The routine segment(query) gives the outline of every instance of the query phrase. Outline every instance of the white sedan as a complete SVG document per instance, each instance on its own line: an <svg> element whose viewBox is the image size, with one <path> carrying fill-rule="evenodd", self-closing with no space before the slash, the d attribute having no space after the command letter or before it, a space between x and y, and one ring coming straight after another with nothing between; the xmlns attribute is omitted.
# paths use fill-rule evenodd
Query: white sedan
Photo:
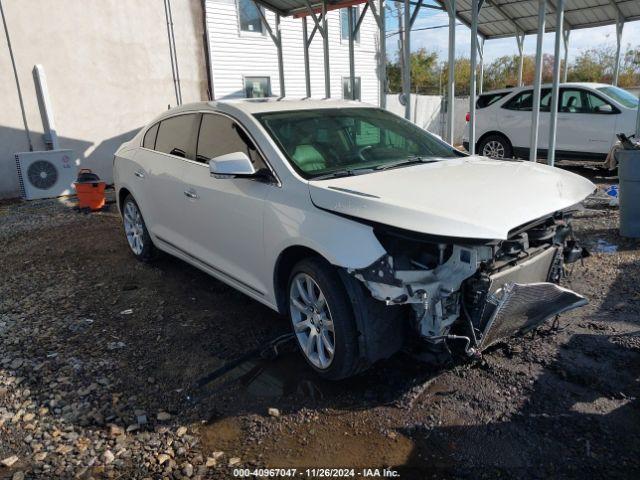
<svg viewBox="0 0 640 480"><path fill-rule="evenodd" d="M617 140L616 134L623 133L630 137L635 131L639 99L627 91L612 85L593 83L564 83L560 86L558 108L556 139L556 159L567 159L603 161ZM476 153L492 158L529 158L533 95L532 86L498 90L484 93L479 96L476 105ZM541 91L538 142L538 158L546 158L548 151L551 93L551 85L543 85ZM464 148L469 149L469 123L462 140Z"/></svg>
<svg viewBox="0 0 640 480"><path fill-rule="evenodd" d="M570 211L595 189L588 180L562 170L526 162L506 162L470 157L409 122L382 109L356 102L336 101L259 101L196 103L165 112L119 149L114 160L114 177L126 238L133 255L144 262L152 259L157 249L176 256L288 317L304 358L322 376L333 379L348 377L409 344L439 355L454 352L472 354L511 334L528 330L557 313L586 303L583 297L557 285L563 273L563 261L577 261L583 253L571 233Z"/></svg>

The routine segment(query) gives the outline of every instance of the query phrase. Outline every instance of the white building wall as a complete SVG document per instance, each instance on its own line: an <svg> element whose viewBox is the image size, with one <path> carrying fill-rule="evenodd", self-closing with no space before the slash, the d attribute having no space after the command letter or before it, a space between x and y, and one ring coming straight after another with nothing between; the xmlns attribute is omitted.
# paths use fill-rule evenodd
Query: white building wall
<svg viewBox="0 0 640 480"><path fill-rule="evenodd" d="M276 47L267 33L240 32L236 0L206 0L206 14L210 45L211 64L215 99L244 98L243 81L244 76L270 76L272 94L279 95L279 79ZM360 41L355 43L355 74L361 78L361 101L378 104L378 80L377 57L379 39L377 25L371 12L367 12L360 29ZM306 96L302 23L301 18L282 17L281 21L286 97L302 97ZM343 98L342 78L349 76L348 40L341 41L340 10L335 10L328 13L328 20L331 84L331 98ZM310 47L311 96L321 98L325 97L324 84L324 61L321 35L317 32ZM267 10L266 18L275 33L275 15ZM313 19L308 17L308 32L310 36L314 26Z"/></svg>

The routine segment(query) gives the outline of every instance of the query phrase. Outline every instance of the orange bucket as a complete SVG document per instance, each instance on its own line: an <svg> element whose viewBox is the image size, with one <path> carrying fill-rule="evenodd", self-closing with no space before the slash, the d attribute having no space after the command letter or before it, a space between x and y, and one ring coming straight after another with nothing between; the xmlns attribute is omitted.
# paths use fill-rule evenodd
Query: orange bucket
<svg viewBox="0 0 640 480"><path fill-rule="evenodd" d="M105 204L105 188L106 184L104 181L100 181L99 177L90 170L85 168L80 170L76 181L74 184L77 194L79 208L88 208L94 211L102 209Z"/></svg>

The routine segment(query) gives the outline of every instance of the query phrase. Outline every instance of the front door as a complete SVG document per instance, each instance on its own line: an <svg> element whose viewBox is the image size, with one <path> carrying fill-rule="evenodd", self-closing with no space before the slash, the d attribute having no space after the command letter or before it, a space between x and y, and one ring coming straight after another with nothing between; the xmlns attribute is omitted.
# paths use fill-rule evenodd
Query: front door
<svg viewBox="0 0 640 480"><path fill-rule="evenodd" d="M232 119L224 115L204 113L202 117L197 146L196 163L192 162L185 166L183 178L185 191L189 193L185 200L186 207L185 216L189 253L224 276L259 294L264 294L267 290L262 272L264 264L263 227L263 216L264 200L275 187L268 177L244 178L215 178L211 176L208 163L210 159L225 154L243 151L251 158L257 171L267 167L246 132Z"/></svg>
<svg viewBox="0 0 640 480"><path fill-rule="evenodd" d="M587 157L594 154L605 154L609 152L612 142L618 110L608 102L591 92L577 88L562 88L560 94L557 129L557 150L578 155L583 154Z"/></svg>

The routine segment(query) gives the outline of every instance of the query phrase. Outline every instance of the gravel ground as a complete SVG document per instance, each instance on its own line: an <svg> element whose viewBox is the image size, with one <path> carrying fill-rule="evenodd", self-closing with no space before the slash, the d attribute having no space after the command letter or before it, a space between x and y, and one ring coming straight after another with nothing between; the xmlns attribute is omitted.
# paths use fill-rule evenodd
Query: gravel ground
<svg viewBox="0 0 640 480"><path fill-rule="evenodd" d="M166 256L151 265L138 263L129 255L116 210L87 215L74 210L72 200L0 203L0 409L0 478L231 478L233 467L393 467L405 478L578 478L593 477L640 478L640 242L623 239L617 233L618 212L597 195L575 221L577 233L595 253L575 268L565 285L589 297L589 306L562 316L559 330L545 324L535 334L498 344L476 361L436 369L400 354L352 380L328 384L316 378L290 343L283 344L276 359L257 354L243 361L233 361L288 331L287 321L259 304L180 261ZM192 388L195 381L226 364L230 367L202 389ZM599 184L611 181L585 170Z"/></svg>

